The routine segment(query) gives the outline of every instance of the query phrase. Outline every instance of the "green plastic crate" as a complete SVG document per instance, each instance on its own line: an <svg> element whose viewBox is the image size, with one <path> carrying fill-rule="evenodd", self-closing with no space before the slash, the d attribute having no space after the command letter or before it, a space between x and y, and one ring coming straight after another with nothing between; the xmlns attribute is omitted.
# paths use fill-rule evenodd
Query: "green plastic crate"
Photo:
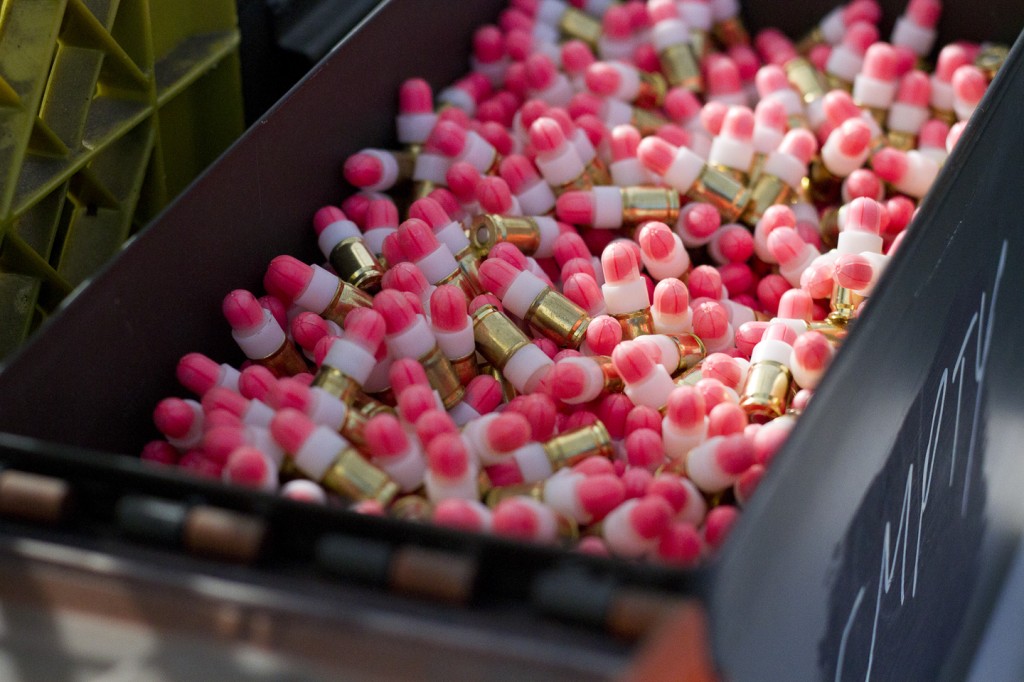
<svg viewBox="0 0 1024 682"><path fill-rule="evenodd" d="M238 53L239 37L234 0L3 0L0 10L0 361L22 342L70 291L89 277L242 132L244 126Z"/></svg>

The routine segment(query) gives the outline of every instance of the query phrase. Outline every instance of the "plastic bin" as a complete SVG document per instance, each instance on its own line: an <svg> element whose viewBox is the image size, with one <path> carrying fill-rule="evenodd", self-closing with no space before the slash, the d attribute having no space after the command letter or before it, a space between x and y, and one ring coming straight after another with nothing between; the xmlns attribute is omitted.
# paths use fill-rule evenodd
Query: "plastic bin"
<svg viewBox="0 0 1024 682"><path fill-rule="evenodd" d="M95 272L140 227L144 225L243 131L235 8L233 1L125 0L121 3L84 0L4 0L0 17L0 227L0 360L10 353L69 292Z"/></svg>
<svg viewBox="0 0 1024 682"><path fill-rule="evenodd" d="M329 50L377 4L380 0L236 0L241 40L239 51L243 76L242 83L246 123L251 124L258 120L279 98L325 56Z"/></svg>
<svg viewBox="0 0 1024 682"><path fill-rule="evenodd" d="M479 660L490 677L604 677L635 663L646 679L697 679L715 667L725 679L958 679L965 675L1024 525L1024 458L1020 458L1024 328L1018 317L1024 283L1015 201L1024 140L1016 111L1024 97L1024 48L1019 41L946 166L867 310L716 561L694 573L572 555L560 551L301 505L144 466L131 458L152 435L149 413L160 398L177 393L173 366L186 351L239 360L217 303L232 288L258 285L268 260L281 252L318 259L308 228L313 208L340 199L340 160L362 147L394 144L388 126L401 79L418 74L439 87L464 72L471 28L496 17L501 1L460 4L458 12L438 12L434 3L394 0L381 6L78 295L0 373L0 448L0 514L13 529L144 563L163 562L165 576L197 571L268 589L293 604L319 601L357 624L350 636L385 630L402 643L436 642L447 668L424 652L419 677L471 675L458 661ZM941 27L944 37L1012 41L1024 23L1021 8L1007 1L978 6L948 2ZM463 572L462 590L441 594L395 578L394 567L420 551ZM257 541L245 551L198 542L183 530L190 516L212 510L239 521ZM25 505L4 504L4 478L23 472L41 474L52 512L25 519ZM760 1L744 7L749 27L780 23L789 33L800 33L813 17ZM641 652L604 632L633 633L682 602L679 620ZM345 659L352 670L389 671L368 652ZM393 594L425 595L443 603L425 608ZM141 529L127 510L145 510L153 524ZM882 2L890 22L903 4ZM383 625L400 614L401 628ZM381 45L398 46L381 59Z"/></svg>

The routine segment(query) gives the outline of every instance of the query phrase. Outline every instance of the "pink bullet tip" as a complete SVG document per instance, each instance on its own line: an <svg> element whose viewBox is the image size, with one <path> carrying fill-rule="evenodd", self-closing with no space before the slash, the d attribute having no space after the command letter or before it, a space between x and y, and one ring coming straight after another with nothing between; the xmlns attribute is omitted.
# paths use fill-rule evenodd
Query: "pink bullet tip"
<svg viewBox="0 0 1024 682"><path fill-rule="evenodd" d="M433 391L429 385L410 383L400 391L396 391L397 403L397 412L407 423L415 424L424 413L437 409L437 403Z"/></svg>
<svg viewBox="0 0 1024 682"><path fill-rule="evenodd" d="M473 50L475 58L481 63L488 64L500 61L505 55L505 41L501 29L494 25L486 25L477 29L473 35Z"/></svg>
<svg viewBox="0 0 1024 682"><path fill-rule="evenodd" d="M556 199L556 214L560 220L577 225L592 225L594 217L594 199L591 192L574 190L565 192Z"/></svg>
<svg viewBox="0 0 1024 682"><path fill-rule="evenodd" d="M239 377L239 392L244 398L264 400L277 380L273 373L265 367L260 365L251 365L241 370Z"/></svg>
<svg viewBox="0 0 1024 682"><path fill-rule="evenodd" d="M655 362L643 346L634 342L628 341L617 344L611 355L613 363L625 383L629 384L636 383L647 377L655 369Z"/></svg>
<svg viewBox="0 0 1024 682"><path fill-rule="evenodd" d="M707 58L704 71L707 84L707 89L709 96L724 95L737 93L742 91L742 85L740 73L738 66L730 57L722 55Z"/></svg>
<svg viewBox="0 0 1024 682"><path fill-rule="evenodd" d="M165 440L154 440L147 443L142 449L140 456L141 460L159 464L169 465L173 465L177 463L180 457L178 450Z"/></svg>
<svg viewBox="0 0 1024 682"><path fill-rule="evenodd" d="M501 176L507 183L512 192L518 195L538 182L541 178L531 161L525 156L521 154L511 154L503 158L499 166L499 172Z"/></svg>
<svg viewBox="0 0 1024 682"><path fill-rule="evenodd" d="M154 422L158 430L169 438L181 438L188 434L197 416L191 404L182 399L171 397L160 401L154 409Z"/></svg>
<svg viewBox="0 0 1024 682"><path fill-rule="evenodd" d="M859 55L864 55L869 47L878 40L879 36L878 28L872 23L864 21L859 21L847 26L845 35L843 37L843 44Z"/></svg>
<svg viewBox="0 0 1024 682"><path fill-rule="evenodd" d="M412 114L433 113L433 93L429 84L421 78L412 78L404 81L399 88L399 111L404 114Z"/></svg>
<svg viewBox="0 0 1024 682"><path fill-rule="evenodd" d="M724 353L720 352L709 354L702 363L702 376L717 379L730 388L737 389L744 377L744 372L731 356Z"/></svg>
<svg viewBox="0 0 1024 682"><path fill-rule="evenodd" d="M639 267L638 260L633 250L622 242L615 242L608 245L601 254L601 263L605 281L610 284L626 283L635 279L639 276Z"/></svg>
<svg viewBox="0 0 1024 682"><path fill-rule="evenodd" d="M347 220L345 213L340 208L333 206L324 206L314 214L313 225L315 232L318 236L329 226L337 222Z"/></svg>
<svg viewBox="0 0 1024 682"><path fill-rule="evenodd" d="M931 81L925 72L918 70L913 70L908 72L901 77L895 100L908 105L918 107L928 107L931 93Z"/></svg>
<svg viewBox="0 0 1024 682"><path fill-rule="evenodd" d="M679 122L684 122L689 120L695 116L699 115L702 106L701 102L693 92L685 88L679 87L675 87L670 89L666 94L664 102L664 108L671 120Z"/></svg>
<svg viewBox="0 0 1024 682"><path fill-rule="evenodd" d="M562 66L563 70L568 74L573 75L583 73L589 66L595 62L596 58L588 45L584 42L577 39L573 39L562 44L560 53Z"/></svg>
<svg viewBox="0 0 1024 682"><path fill-rule="evenodd" d="M553 61L547 54L537 52L531 55L525 60L526 75L529 86L535 90L543 90L550 86L556 77L558 71Z"/></svg>
<svg viewBox="0 0 1024 682"><path fill-rule="evenodd" d="M755 86L760 97L765 97L775 92L792 89L787 76L780 66L773 64L766 64L759 68L755 77Z"/></svg>
<svg viewBox="0 0 1024 682"><path fill-rule="evenodd" d="M964 65L970 64L972 60L967 50L962 44L952 43L943 47L938 54L934 74L937 79L946 83L950 83L956 70Z"/></svg>
<svg viewBox="0 0 1024 682"><path fill-rule="evenodd" d="M431 286L419 268L410 262L402 262L394 265L385 272L381 282L383 289L412 293L418 296L424 293Z"/></svg>
<svg viewBox="0 0 1024 682"><path fill-rule="evenodd" d="M487 176L482 178L476 187L476 197L485 213L508 214L513 208L511 191L505 180L498 176Z"/></svg>
<svg viewBox="0 0 1024 682"><path fill-rule="evenodd" d="M641 229L638 235L638 239L642 252L646 257L655 261L663 261L668 259L675 253L677 246L674 233L666 224L656 221L652 221L645 224Z"/></svg>
<svg viewBox="0 0 1024 682"><path fill-rule="evenodd" d="M415 421L414 427L417 438L425 449L440 435L453 435L458 436L459 431L452 418L444 411L432 406L428 409L423 410ZM416 387L409 390L419 392L423 387Z"/></svg>
<svg viewBox="0 0 1024 682"><path fill-rule="evenodd" d="M574 363L556 363L551 370L548 378L555 398L564 401L574 400L582 394L587 384L586 375L583 369Z"/></svg>
<svg viewBox="0 0 1024 682"><path fill-rule="evenodd" d="M365 223L365 230L375 229L381 227L398 227L398 210L396 205L389 199L373 199L367 207Z"/></svg>
<svg viewBox="0 0 1024 682"><path fill-rule="evenodd" d="M438 249L440 245L430 226L422 220L412 218L405 221L399 226L397 236L399 246L408 259L413 262L418 262Z"/></svg>
<svg viewBox="0 0 1024 682"><path fill-rule="evenodd" d="M791 289L783 294L780 300L778 312L779 317L790 319L801 319L805 321L811 321L814 310L814 302L809 293L801 289Z"/></svg>
<svg viewBox="0 0 1024 682"><path fill-rule="evenodd" d="M663 497L649 494L639 501L629 513L630 524L635 532L641 537L647 539L653 539L659 537L667 528L672 518L672 509L667 501Z"/></svg>
<svg viewBox="0 0 1024 682"><path fill-rule="evenodd" d="M499 452L509 453L527 444L531 439L532 433L530 425L526 418L522 414L515 412L503 412L487 424L485 428L484 439L491 448Z"/></svg>
<svg viewBox="0 0 1024 682"><path fill-rule="evenodd" d="M385 413L374 416L366 422L364 429L364 436L367 450L372 457L389 458L398 456L406 452L409 446L409 439L400 422L394 415Z"/></svg>
<svg viewBox="0 0 1024 682"><path fill-rule="evenodd" d="M681 213L680 219L682 228L686 233L698 238L710 237L721 225L721 217L717 210L709 204L693 202L687 205Z"/></svg>
<svg viewBox="0 0 1024 682"><path fill-rule="evenodd" d="M722 129L720 133L723 137L727 137L744 142L749 142L754 136L754 112L744 106L730 106L722 122Z"/></svg>
<svg viewBox="0 0 1024 682"><path fill-rule="evenodd" d="M843 122L841 126L832 134L837 135L838 147L842 154L849 157L855 157L863 153L868 147L871 141L871 131L866 122L859 118L852 118Z"/></svg>
<svg viewBox="0 0 1024 682"><path fill-rule="evenodd" d="M502 402L502 396L501 387L498 381L490 375L483 374L475 377L465 386L464 402L471 406L481 415L494 411Z"/></svg>
<svg viewBox="0 0 1024 682"><path fill-rule="evenodd" d="M222 310L225 317L232 329L242 332L258 329L264 322L264 312L255 296L247 290L238 289L231 292L223 299Z"/></svg>
<svg viewBox="0 0 1024 682"><path fill-rule="evenodd" d="M859 254L843 254L836 259L835 266L835 279L839 285L854 291L864 289L871 281L873 274L873 269L870 262L863 256Z"/></svg>
<svg viewBox="0 0 1024 682"><path fill-rule="evenodd" d="M655 287L653 299L653 308L661 314L671 316L684 314L689 306L689 292L686 285L676 278L669 278L660 281Z"/></svg>
<svg viewBox="0 0 1024 682"><path fill-rule="evenodd" d="M942 3L938 0L910 0L906 9L906 15L915 23L922 28L931 29L937 25L942 11Z"/></svg>
<svg viewBox="0 0 1024 682"><path fill-rule="evenodd" d="M594 353L602 355L611 355L614 349L618 347L622 338L622 328L617 320L607 315L600 315L591 320L586 333L586 343Z"/></svg>
<svg viewBox="0 0 1024 682"><path fill-rule="evenodd" d="M509 288L520 272L514 267L502 259L494 258L488 258L481 263L479 269L479 279L482 286L500 298L504 298L508 292Z"/></svg>
<svg viewBox="0 0 1024 682"><path fill-rule="evenodd" d="M891 82L897 79L897 56L893 48L890 44L882 42L875 42L865 52L862 70L863 75L880 81Z"/></svg>
<svg viewBox="0 0 1024 682"><path fill-rule="evenodd" d="M189 353L182 357L177 364L176 371L177 380L186 388L196 395L202 395L215 386L220 377L222 370L219 364L201 353Z"/></svg>
<svg viewBox="0 0 1024 682"><path fill-rule="evenodd" d="M703 421L707 411L707 407L704 395L696 387L685 385L674 388L669 395L665 411L665 417L679 428L690 430L699 426Z"/></svg>
<svg viewBox="0 0 1024 682"><path fill-rule="evenodd" d="M728 314L725 308L716 300L707 300L698 304L693 310L692 322L695 335L703 339L719 339L727 333L728 325Z"/></svg>
<svg viewBox="0 0 1024 682"><path fill-rule="evenodd" d="M439 526L457 529L472 532L482 532L487 530L491 522L491 511L478 502L456 498L451 498L440 501L435 505L431 519L433 523Z"/></svg>
<svg viewBox="0 0 1024 682"><path fill-rule="evenodd" d="M445 433L435 437L427 448L427 464L430 471L443 479L455 480L465 476L469 470L469 455L461 438L455 434Z"/></svg>
<svg viewBox="0 0 1024 682"><path fill-rule="evenodd" d="M560 150L566 143L566 137L559 123L550 117L542 116L533 122L529 129L529 138L532 145L539 153L550 152Z"/></svg>
<svg viewBox="0 0 1024 682"><path fill-rule="evenodd" d="M414 218L427 223L434 231L446 226L452 222L450 215L441 204L435 198L429 197L424 197L413 202L410 206L408 212L409 218Z"/></svg>
<svg viewBox="0 0 1024 682"><path fill-rule="evenodd" d="M355 187L362 188L369 187L381 181L384 173L384 167L380 159L371 154L359 152L351 155L346 160L343 167L343 174L346 180Z"/></svg>
<svg viewBox="0 0 1024 682"><path fill-rule="evenodd" d="M876 152L871 159L871 165L878 177L887 182L897 182L903 178L907 172L908 168L908 159L906 153L898 149L886 147Z"/></svg>
<svg viewBox="0 0 1024 682"><path fill-rule="evenodd" d="M678 10L673 0L649 0L647 3L647 17L651 24L655 24L661 21L667 20L678 19L679 15Z"/></svg>
<svg viewBox="0 0 1024 682"><path fill-rule="evenodd" d="M458 287L451 285L441 285L435 289L430 298L430 308L433 325L440 330L453 332L462 330L467 325L468 305L465 295Z"/></svg>
<svg viewBox="0 0 1024 682"><path fill-rule="evenodd" d="M593 275L591 272L577 272L570 275L564 280L562 292L565 296L585 310L592 310L600 306L603 300L603 294ZM563 279L567 274L563 269ZM587 262L582 262L589 266Z"/></svg>
<svg viewBox="0 0 1024 682"><path fill-rule="evenodd" d="M605 62L595 62L586 68L585 77L585 82L590 91L601 96L609 96L614 95L619 88L621 83L621 76L618 70L611 63Z"/></svg>
<svg viewBox="0 0 1024 682"><path fill-rule="evenodd" d="M671 167L677 154L678 148L662 138L654 136L649 136L640 141L637 150L637 157L645 168L659 175L664 175Z"/></svg>
<svg viewBox="0 0 1024 682"><path fill-rule="evenodd" d="M411 304L401 292L393 290L383 290L374 297L374 310L380 314L385 323L386 335L392 335L405 331L415 321L416 313Z"/></svg>
<svg viewBox="0 0 1024 682"><path fill-rule="evenodd" d="M481 178L481 174L474 166L467 162L461 161L452 164L446 172L446 179L449 188L458 199L465 203L475 201L476 187Z"/></svg>
<svg viewBox="0 0 1024 682"><path fill-rule="evenodd" d="M582 507L590 516L590 522L598 522L625 500L625 486L618 477L610 473L589 475L577 485L577 495Z"/></svg>
<svg viewBox="0 0 1024 682"><path fill-rule="evenodd" d="M299 451L316 427L315 423L305 415L297 410L290 408L284 408L276 413L270 424L271 434L274 439L285 451L293 454Z"/></svg>
<svg viewBox="0 0 1024 682"><path fill-rule="evenodd" d="M988 86L988 80L980 69L972 65L965 65L958 68L954 73L952 79L953 90L956 98L970 105L976 105L982 98Z"/></svg>
<svg viewBox="0 0 1024 682"><path fill-rule="evenodd" d="M270 461L265 453L253 446L243 445L233 451L228 457L225 467L224 474L229 482L245 486L256 487L262 486L265 481L272 475L276 478L276 472L271 472Z"/></svg>
<svg viewBox="0 0 1024 682"><path fill-rule="evenodd" d="M724 543L733 526L739 517L739 510L733 505L721 505L709 511L704 524L704 540L711 549L716 550Z"/></svg>
<svg viewBox="0 0 1024 682"><path fill-rule="evenodd" d="M883 208L879 202L871 199L862 197L852 201L847 205L846 230L864 231L878 234L881 228Z"/></svg>
<svg viewBox="0 0 1024 682"><path fill-rule="evenodd" d="M602 26L604 37L621 40L629 38L633 30L630 12L627 8L621 5L612 5L606 11L602 19Z"/></svg>
<svg viewBox="0 0 1024 682"><path fill-rule="evenodd" d="M800 336L793 345L794 354L798 363L809 370L814 371L824 370L829 364L835 354L835 350L824 335L818 332L812 331Z"/></svg>
<svg viewBox="0 0 1024 682"><path fill-rule="evenodd" d="M664 444L660 433L648 428L642 428L631 432L625 439L625 448L626 460L629 466L643 468L651 470L655 469L663 463L665 457Z"/></svg>
<svg viewBox="0 0 1024 682"><path fill-rule="evenodd" d="M690 273L688 283L689 295L691 299L709 298L712 299L721 299L723 293L721 276L717 269L709 265L701 265L693 269Z"/></svg>
<svg viewBox="0 0 1024 682"><path fill-rule="evenodd" d="M430 384L423 367L417 360L410 358L400 358L393 361L388 373L390 384L396 395L401 395L407 389L413 386L425 386L429 388Z"/></svg>

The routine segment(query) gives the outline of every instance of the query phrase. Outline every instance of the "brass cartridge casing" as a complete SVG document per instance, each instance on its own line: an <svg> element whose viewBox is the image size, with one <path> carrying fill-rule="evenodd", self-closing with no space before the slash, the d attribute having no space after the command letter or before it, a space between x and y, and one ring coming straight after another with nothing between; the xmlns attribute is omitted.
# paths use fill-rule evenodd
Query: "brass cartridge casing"
<svg viewBox="0 0 1024 682"><path fill-rule="evenodd" d="M681 43L667 48L658 55L663 73L670 86L680 86L699 94L703 93L704 87L698 60L691 45L687 43Z"/></svg>
<svg viewBox="0 0 1024 682"><path fill-rule="evenodd" d="M727 48L733 47L739 45L748 45L750 42L749 34L741 19L737 16L735 16L716 23L713 27L713 35L719 42Z"/></svg>
<svg viewBox="0 0 1024 682"><path fill-rule="evenodd" d="M620 188L623 210L623 225L635 226L648 221L659 221L671 225L675 223L678 218L680 209L680 200L678 192L671 188L636 186Z"/></svg>
<svg viewBox="0 0 1024 682"><path fill-rule="evenodd" d="M690 199L708 202L719 211L724 222L735 222L743 212L749 200L750 194L745 186L737 182L730 176L710 166L705 165L697 179L686 194Z"/></svg>
<svg viewBox="0 0 1024 682"><path fill-rule="evenodd" d="M764 360L752 364L743 387L740 399L740 406L749 416L752 421L763 423L783 415L787 409L792 396L792 374L788 367L777 362L769 360Z"/></svg>
<svg viewBox="0 0 1024 682"><path fill-rule="evenodd" d="M252 360L255 364L259 364L269 369L276 377L287 377L309 371L309 366L302 355L291 341L287 340L275 351L266 357Z"/></svg>
<svg viewBox="0 0 1024 682"><path fill-rule="evenodd" d="M783 67L790 82L804 100L805 104L809 104L825 95L827 91L827 85L820 73L808 59L801 57L797 57L788 61Z"/></svg>
<svg viewBox="0 0 1024 682"><path fill-rule="evenodd" d="M527 311L525 321L560 346L574 348L578 348L584 340L590 317L584 310L560 293L550 288L545 288L534 300Z"/></svg>
<svg viewBox="0 0 1024 682"><path fill-rule="evenodd" d="M372 294L379 290L384 268L366 246L361 237L350 237L339 242L330 252L329 261L337 274L342 281L364 291Z"/></svg>
<svg viewBox="0 0 1024 682"><path fill-rule="evenodd" d="M485 292L479 282L470 278L466 271L464 271L460 265L449 275L434 284L438 286L445 285L451 285L456 286L461 289L466 296L468 301Z"/></svg>
<svg viewBox="0 0 1024 682"><path fill-rule="evenodd" d="M745 224L752 227L758 222L769 207L776 204L789 204L796 198L796 194L792 187L777 176L765 173L759 175L750 192L750 197L740 219Z"/></svg>
<svg viewBox="0 0 1024 682"><path fill-rule="evenodd" d="M328 469L320 481L324 487L345 497L357 501L372 499L387 507L399 492L399 487L387 474L370 463L355 448L349 447L342 451Z"/></svg>
<svg viewBox="0 0 1024 682"><path fill-rule="evenodd" d="M446 409L450 409L460 402L465 394L465 390L451 363L443 354L439 347L435 345L431 351L418 358L418 362L422 365L430 384L438 393Z"/></svg>
<svg viewBox="0 0 1024 682"><path fill-rule="evenodd" d="M354 380L336 368L326 365L322 365L316 374L311 385L322 389L351 406L354 396L361 391L360 385Z"/></svg>
<svg viewBox="0 0 1024 682"><path fill-rule="evenodd" d="M478 352L492 365L499 371L503 370L505 365L515 352L530 343L529 338L506 316L490 303L476 310L472 315L475 338Z"/></svg>
<svg viewBox="0 0 1024 682"><path fill-rule="evenodd" d="M653 316L649 307L628 313L611 315L618 321L623 331L623 340L631 340L645 335L654 334L654 327Z"/></svg>
<svg viewBox="0 0 1024 682"><path fill-rule="evenodd" d="M473 249L481 257L486 256L494 245L501 242L511 243L527 256L535 254L540 245L541 232L537 224L532 218L520 216L504 216L496 214L482 214L474 217L470 230L470 238Z"/></svg>
<svg viewBox="0 0 1024 682"><path fill-rule="evenodd" d="M571 6L566 8L559 21L558 28L562 35L569 39L577 39L586 43L594 50L598 50L598 43L603 33L603 27L600 21L585 12Z"/></svg>
<svg viewBox="0 0 1024 682"><path fill-rule="evenodd" d="M356 308L372 308L373 299L367 292L342 280L339 288L331 302L325 310L321 312L321 316L342 326L349 312Z"/></svg>
<svg viewBox="0 0 1024 682"><path fill-rule="evenodd" d="M700 364L706 356L706 349L704 344L700 338L694 334L686 333L667 335L675 341L679 350L680 360L676 369L671 375L675 377L687 372Z"/></svg>
<svg viewBox="0 0 1024 682"><path fill-rule="evenodd" d="M554 470L572 466L588 457L596 455L610 458L614 456L615 451L609 434L603 423L599 421L593 424L563 433L550 439L544 443L543 447Z"/></svg>

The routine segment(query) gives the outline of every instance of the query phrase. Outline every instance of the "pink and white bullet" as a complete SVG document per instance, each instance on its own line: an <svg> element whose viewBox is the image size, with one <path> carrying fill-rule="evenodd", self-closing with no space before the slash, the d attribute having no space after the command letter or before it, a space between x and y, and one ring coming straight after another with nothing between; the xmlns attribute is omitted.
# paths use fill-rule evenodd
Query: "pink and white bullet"
<svg viewBox="0 0 1024 682"><path fill-rule="evenodd" d="M661 536L670 525L673 510L665 499L656 495L648 495L638 499L628 499L609 513L602 525L602 536L613 554L630 558L637 558L647 555L656 549Z"/></svg>
<svg viewBox="0 0 1024 682"><path fill-rule="evenodd" d="M637 405L645 405L658 410L666 404L675 385L665 367L652 358L643 345L635 342L626 341L616 346L611 356L614 365L625 385L623 392Z"/></svg>
<svg viewBox="0 0 1024 682"><path fill-rule="evenodd" d="M752 442L742 434L728 436L714 436L690 450L686 458L686 474L701 491L708 493L716 493L725 490L733 485L742 473L749 469L754 462L754 448Z"/></svg>

